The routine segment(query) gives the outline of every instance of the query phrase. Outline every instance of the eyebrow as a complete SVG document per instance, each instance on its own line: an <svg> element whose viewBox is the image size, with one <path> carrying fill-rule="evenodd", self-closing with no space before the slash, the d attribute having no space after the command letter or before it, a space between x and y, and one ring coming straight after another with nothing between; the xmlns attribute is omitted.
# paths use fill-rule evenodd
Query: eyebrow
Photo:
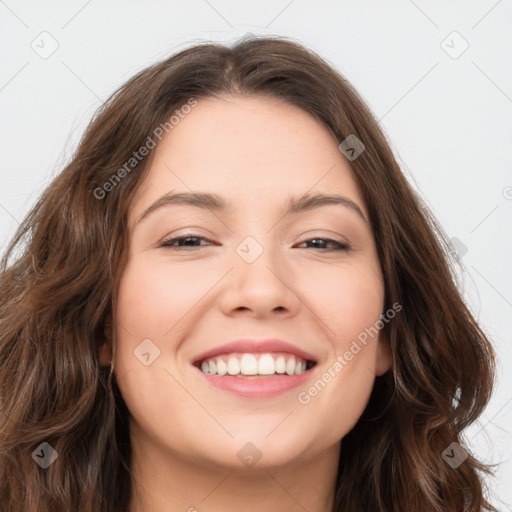
<svg viewBox="0 0 512 512"><path fill-rule="evenodd" d="M210 210L216 212L224 212L231 209L231 204L218 194L197 192L191 192L175 193L171 192L160 197L147 208L137 219L136 224L140 222L154 211L164 206L175 204L176 205L187 205ZM307 193L299 197L290 199L288 206L283 216L290 214L298 213L329 205L341 205L347 207L359 215L366 224L367 221L360 207L354 202L346 197L338 195L316 194L312 195Z"/></svg>

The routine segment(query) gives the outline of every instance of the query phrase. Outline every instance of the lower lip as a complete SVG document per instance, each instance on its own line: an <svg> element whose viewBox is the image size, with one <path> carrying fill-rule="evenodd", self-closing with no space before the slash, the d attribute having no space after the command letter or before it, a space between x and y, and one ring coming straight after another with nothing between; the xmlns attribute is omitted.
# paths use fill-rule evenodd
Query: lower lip
<svg viewBox="0 0 512 512"><path fill-rule="evenodd" d="M248 398L263 398L272 397L280 394L302 385L311 375L314 368L297 375L290 375L272 376L260 378L241 378L227 375L222 376L207 374L196 368L210 384L220 389Z"/></svg>

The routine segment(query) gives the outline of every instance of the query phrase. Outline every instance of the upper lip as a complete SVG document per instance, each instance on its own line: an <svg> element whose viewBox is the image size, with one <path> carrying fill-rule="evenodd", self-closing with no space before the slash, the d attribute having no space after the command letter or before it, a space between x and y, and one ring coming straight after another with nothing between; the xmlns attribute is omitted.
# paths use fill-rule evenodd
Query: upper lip
<svg viewBox="0 0 512 512"><path fill-rule="evenodd" d="M317 360L313 355L301 349L290 343L280 339L273 338L273 339L258 340L246 339L235 340L208 350L200 354L193 359L193 364L199 363L206 359L222 354L233 353L269 353L284 352L293 354L308 361L316 362Z"/></svg>

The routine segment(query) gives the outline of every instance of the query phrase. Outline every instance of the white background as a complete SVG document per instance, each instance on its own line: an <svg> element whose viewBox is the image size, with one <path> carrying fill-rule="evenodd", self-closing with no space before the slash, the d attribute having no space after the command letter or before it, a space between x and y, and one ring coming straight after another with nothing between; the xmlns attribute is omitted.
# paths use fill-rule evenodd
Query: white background
<svg viewBox="0 0 512 512"><path fill-rule="evenodd" d="M343 73L354 85L378 117L405 172L432 209L450 237L456 237L468 249L460 251L466 271L463 291L470 307L494 343L500 359L498 388L481 421L466 433L472 451L488 462L499 463L496 480L489 482L493 490L492 500L500 510L512 510L512 494L509 482L512 475L512 388L511 384L512 270L512 0L451 1L395 0L386 2L364 1L289 0L248 2L229 0L155 1L120 1L78 0L55 2L0 0L0 248L2 252L17 226L46 185L68 159L95 109L120 85L139 70L191 44L202 40L231 41L247 33L288 36L313 49ZM43 60L31 46L47 51L58 44L55 53Z"/></svg>

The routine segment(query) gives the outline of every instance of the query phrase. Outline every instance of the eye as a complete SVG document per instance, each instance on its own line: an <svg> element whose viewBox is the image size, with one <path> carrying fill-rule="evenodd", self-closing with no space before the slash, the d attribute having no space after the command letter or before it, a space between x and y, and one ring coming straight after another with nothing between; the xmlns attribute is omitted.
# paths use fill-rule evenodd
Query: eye
<svg viewBox="0 0 512 512"><path fill-rule="evenodd" d="M162 241L159 245L159 247L164 247L173 250L178 250L181 248L187 249L188 248L196 248L202 246L196 243L202 241L211 242L202 236L190 234L184 236L172 238Z"/></svg>
<svg viewBox="0 0 512 512"><path fill-rule="evenodd" d="M318 249L322 251L346 251L349 249L349 245L347 243L327 238L322 238L316 237L303 241L298 245L309 244L313 244L313 248Z"/></svg>
<svg viewBox="0 0 512 512"><path fill-rule="evenodd" d="M197 235L192 234L184 236L171 238L162 241L159 245L159 247L175 250L185 249L185 250L198 248L207 245L212 245L213 243L204 237ZM350 248L347 243L338 241L333 239L316 237L301 242L299 245L308 244L313 244L313 247L305 247L308 248L313 248L322 251L346 251ZM201 244L200 241L207 242L207 244Z"/></svg>

